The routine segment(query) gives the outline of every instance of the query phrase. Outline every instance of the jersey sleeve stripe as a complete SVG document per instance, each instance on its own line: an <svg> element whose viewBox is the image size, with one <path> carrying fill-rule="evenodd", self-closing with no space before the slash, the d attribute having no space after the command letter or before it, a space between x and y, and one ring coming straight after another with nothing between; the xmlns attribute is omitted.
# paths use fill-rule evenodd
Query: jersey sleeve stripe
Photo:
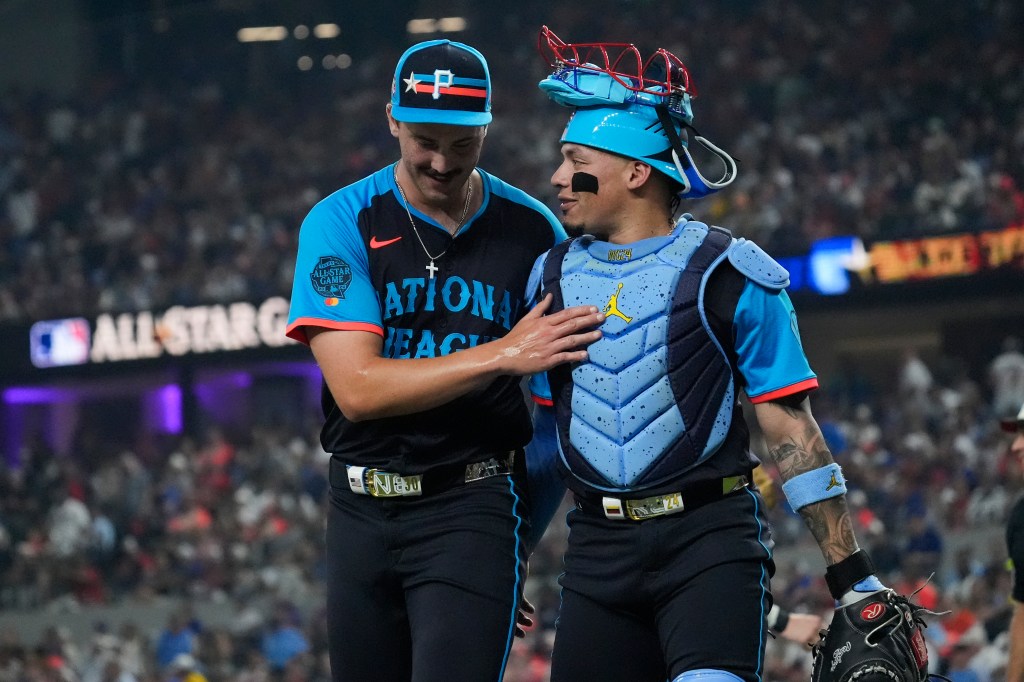
<svg viewBox="0 0 1024 682"><path fill-rule="evenodd" d="M532 398L534 402L540 405L551 407L555 406L551 398L546 398L532 393Z"/></svg>
<svg viewBox="0 0 1024 682"><path fill-rule="evenodd" d="M312 326L341 331L363 331L373 333L383 337L384 333L382 328L375 324L356 322L344 322L307 317L297 319L286 328L286 336L301 343L310 345L304 327Z"/></svg>
<svg viewBox="0 0 1024 682"><path fill-rule="evenodd" d="M748 396L751 403L757 404L773 400L805 391L816 389L819 385L816 377L813 377L794 384L756 396Z"/></svg>

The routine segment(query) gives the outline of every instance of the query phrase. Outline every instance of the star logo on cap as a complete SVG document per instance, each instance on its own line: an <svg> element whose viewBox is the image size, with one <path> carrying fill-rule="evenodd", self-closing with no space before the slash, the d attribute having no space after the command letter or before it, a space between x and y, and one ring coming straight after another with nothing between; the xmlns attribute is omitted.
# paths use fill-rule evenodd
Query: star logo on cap
<svg viewBox="0 0 1024 682"><path fill-rule="evenodd" d="M406 92L415 92L416 88L420 81L416 79L414 71L410 71L410 77L402 81L406 83Z"/></svg>

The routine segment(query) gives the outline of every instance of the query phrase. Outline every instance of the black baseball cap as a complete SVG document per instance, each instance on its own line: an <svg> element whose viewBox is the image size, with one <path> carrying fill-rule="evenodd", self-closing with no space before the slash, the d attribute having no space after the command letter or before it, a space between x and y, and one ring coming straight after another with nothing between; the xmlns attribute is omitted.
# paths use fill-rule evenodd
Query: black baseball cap
<svg viewBox="0 0 1024 682"><path fill-rule="evenodd" d="M1003 431L1013 433L1019 431L1024 431L1024 404L1016 416L1017 417L1007 417L1000 420L1000 425Z"/></svg>
<svg viewBox="0 0 1024 682"><path fill-rule="evenodd" d="M487 62L481 53L468 45L448 40L435 40L418 43L409 48L398 61L392 85L392 115L396 121L415 123L433 123L466 126L482 126L491 123L491 84Z"/></svg>

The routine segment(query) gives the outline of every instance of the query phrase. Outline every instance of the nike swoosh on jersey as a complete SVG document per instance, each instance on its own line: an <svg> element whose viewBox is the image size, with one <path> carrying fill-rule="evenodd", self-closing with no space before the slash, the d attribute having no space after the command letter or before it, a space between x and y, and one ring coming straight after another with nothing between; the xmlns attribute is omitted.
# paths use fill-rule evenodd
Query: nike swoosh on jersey
<svg viewBox="0 0 1024 682"><path fill-rule="evenodd" d="M391 239L381 241L377 240L376 236L372 236L369 244L370 248L375 249L381 248L396 242L402 239L402 235Z"/></svg>

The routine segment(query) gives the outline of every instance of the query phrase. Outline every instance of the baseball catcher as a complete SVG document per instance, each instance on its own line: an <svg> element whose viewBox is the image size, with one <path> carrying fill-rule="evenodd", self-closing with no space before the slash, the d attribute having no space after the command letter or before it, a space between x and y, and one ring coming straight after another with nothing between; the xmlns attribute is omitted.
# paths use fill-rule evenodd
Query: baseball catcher
<svg viewBox="0 0 1024 682"><path fill-rule="evenodd" d="M691 101L697 93L681 59L662 48L645 60L635 45L619 43L565 43L544 26L538 44L553 72L538 85L555 102L572 110L561 136L561 162L552 176L564 228L582 236L558 244L536 261L530 277L534 302L549 301L549 312L589 304L604 312L600 338L587 347L587 359L547 371L557 436L557 467L577 506L567 516L570 532L561 577L561 601L552 658L551 682L759 682L772 599L769 581L774 570L765 501L749 482L757 459L749 452L750 434L736 397L742 392L749 399L770 460L778 469L784 496L812 532L826 562L830 590L841 606L837 622L821 646L817 680L925 680L927 659L915 608L882 586L867 555L857 544L846 500L846 483L811 412L808 394L819 385L802 348L794 307L785 292L790 274L757 245L677 212L681 200L704 197L727 186L736 176L735 160L694 130ZM717 181L700 172L691 152L698 145L717 159Z"/></svg>

